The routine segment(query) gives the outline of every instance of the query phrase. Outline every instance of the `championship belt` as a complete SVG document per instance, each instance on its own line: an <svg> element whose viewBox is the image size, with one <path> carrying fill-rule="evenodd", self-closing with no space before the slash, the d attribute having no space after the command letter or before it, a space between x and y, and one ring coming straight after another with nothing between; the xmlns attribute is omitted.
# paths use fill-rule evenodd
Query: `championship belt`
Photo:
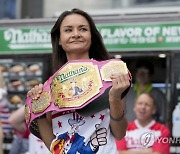
<svg viewBox="0 0 180 154"><path fill-rule="evenodd" d="M64 111L75 111L84 116L89 116L104 109L109 107L108 94L110 87L111 89L112 83L110 76L113 74L117 74L121 73L125 74L129 74L129 79L131 84L131 75L127 68L126 63L120 60L116 59L112 59L103 61L89 60L75 60L69 61L65 64L52 76L46 81L43 87L43 90L40 96L37 100L32 100L29 96L26 100L25 113L25 118L31 132L37 137L41 138L38 129L38 125L36 119L41 116L48 112L53 111L63 112ZM124 97L127 93L130 87L128 87L121 96Z"/></svg>

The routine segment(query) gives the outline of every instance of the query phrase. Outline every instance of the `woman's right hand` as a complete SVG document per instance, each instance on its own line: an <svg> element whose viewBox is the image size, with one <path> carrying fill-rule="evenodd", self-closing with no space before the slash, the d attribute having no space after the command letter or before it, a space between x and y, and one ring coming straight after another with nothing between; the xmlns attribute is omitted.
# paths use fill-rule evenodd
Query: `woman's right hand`
<svg viewBox="0 0 180 154"><path fill-rule="evenodd" d="M40 97L40 93L42 93L43 89L43 84L38 84L40 85L36 85L35 87L28 91L27 96L27 97L31 97L33 99L38 99Z"/></svg>

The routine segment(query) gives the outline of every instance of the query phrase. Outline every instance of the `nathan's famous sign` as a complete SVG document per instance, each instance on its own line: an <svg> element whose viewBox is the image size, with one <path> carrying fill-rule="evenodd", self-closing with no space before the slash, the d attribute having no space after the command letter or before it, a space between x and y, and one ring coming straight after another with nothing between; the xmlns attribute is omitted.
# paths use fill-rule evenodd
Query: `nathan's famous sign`
<svg viewBox="0 0 180 154"><path fill-rule="evenodd" d="M180 49L180 23L174 22L169 23L165 22L161 23L154 22L150 23L142 23L134 24L136 23L120 24L110 24L96 25L103 38L105 45L109 51L118 51L147 50L156 50L165 49L165 50L169 49L173 50ZM15 53L19 52L28 53L32 52L36 53L41 52L47 52L51 53L51 48L50 27L46 26L26 27L19 28L21 27L10 28L0 28L0 53L11 53L15 52Z"/></svg>

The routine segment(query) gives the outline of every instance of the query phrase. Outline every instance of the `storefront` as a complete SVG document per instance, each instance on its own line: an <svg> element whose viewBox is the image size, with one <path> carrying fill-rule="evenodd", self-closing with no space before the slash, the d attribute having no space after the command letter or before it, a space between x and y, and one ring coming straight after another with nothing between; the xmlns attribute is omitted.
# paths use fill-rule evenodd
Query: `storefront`
<svg viewBox="0 0 180 154"><path fill-rule="evenodd" d="M168 102L166 105L166 116L167 122L172 128L172 112L179 101L180 103L180 65L179 61L180 57L180 16L176 15L167 15L161 14L155 15L151 15L113 16L102 17L97 15L93 17L102 36L105 44L110 54L116 57L121 58L126 62L133 76L134 74L135 64L138 59L144 59L151 60L155 66L155 75L153 78L154 85L161 89L166 94ZM3 73L8 87L10 106L14 109L25 102L25 97L28 90L38 83L44 82L51 73L51 53L50 30L56 19L43 19L39 20L34 20L10 21L4 22L0 22L0 65L4 68ZM172 144L171 153L180 153L180 143ZM13 102L13 96L17 96L20 99Z"/></svg>

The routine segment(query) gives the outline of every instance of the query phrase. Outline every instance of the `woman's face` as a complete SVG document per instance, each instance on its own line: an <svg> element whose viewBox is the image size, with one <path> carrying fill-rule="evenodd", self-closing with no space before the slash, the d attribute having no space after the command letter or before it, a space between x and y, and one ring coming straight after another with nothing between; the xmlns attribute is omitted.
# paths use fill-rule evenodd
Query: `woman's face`
<svg viewBox="0 0 180 154"><path fill-rule="evenodd" d="M67 57L68 60L77 59L88 59L89 57L89 49L91 45L91 35L90 26L86 18L78 14L72 14L67 16L66 16L62 22L61 26L60 27L60 35L59 46L60 44L66 53Z"/></svg>

